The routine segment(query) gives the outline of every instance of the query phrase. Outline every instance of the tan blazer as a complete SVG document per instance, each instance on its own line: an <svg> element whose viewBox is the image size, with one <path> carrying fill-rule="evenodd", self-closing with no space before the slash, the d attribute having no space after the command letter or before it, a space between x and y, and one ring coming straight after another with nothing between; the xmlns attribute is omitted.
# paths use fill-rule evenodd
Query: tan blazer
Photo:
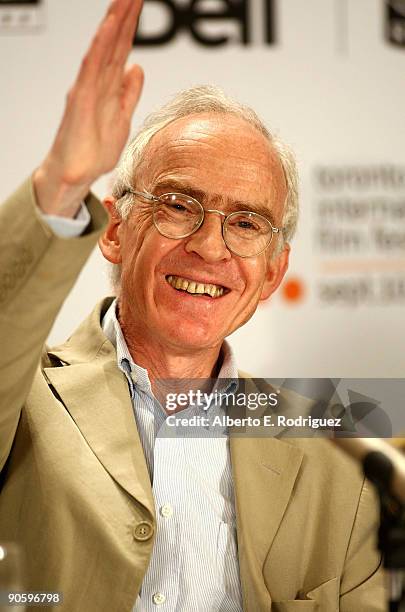
<svg viewBox="0 0 405 612"><path fill-rule="evenodd" d="M63 591L64 603L58 610L69 612L131 612L152 552L156 522L152 491L125 378L117 367L115 350L100 328L100 319L110 300L102 302L64 345L44 353L42 347L60 307L90 253L105 222L105 214L94 197L87 198L93 222L85 236L73 239L58 239L38 216L29 180L0 209L2 248L0 268L0 465L3 469L0 503L0 540L16 540L24 547L27 563L26 590ZM382 580L375 544L376 504L356 466L325 440L235 436L230 443L236 502L238 551L245 612L304 612L310 611L375 612L384 610Z"/></svg>

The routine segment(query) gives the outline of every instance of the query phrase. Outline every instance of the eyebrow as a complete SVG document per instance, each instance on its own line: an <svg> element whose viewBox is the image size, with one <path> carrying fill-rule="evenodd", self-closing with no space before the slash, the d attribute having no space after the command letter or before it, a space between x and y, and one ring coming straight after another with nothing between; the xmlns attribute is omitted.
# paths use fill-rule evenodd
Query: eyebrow
<svg viewBox="0 0 405 612"><path fill-rule="evenodd" d="M207 199L207 193L175 179L171 179L160 182L157 182L154 186L153 191L159 190L160 194L171 192L180 193L191 197L202 203ZM245 211L257 213L268 219L275 228L275 221L272 213L265 204L258 203L252 204L238 200L230 200L227 206L230 213L232 212ZM218 194L213 194L214 198L219 199L223 197Z"/></svg>

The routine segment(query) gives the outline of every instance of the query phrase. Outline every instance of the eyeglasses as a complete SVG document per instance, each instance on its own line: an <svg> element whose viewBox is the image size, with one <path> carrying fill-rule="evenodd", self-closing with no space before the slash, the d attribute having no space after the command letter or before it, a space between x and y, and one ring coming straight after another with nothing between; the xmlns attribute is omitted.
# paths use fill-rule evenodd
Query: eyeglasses
<svg viewBox="0 0 405 612"><path fill-rule="evenodd" d="M272 241L273 235L280 233L280 228L274 227L268 219L260 214L249 211L241 211L233 212L227 215L223 212L215 209L205 210L201 204L193 197L178 193L166 193L159 196L155 196L146 192L139 192L129 188L123 195L130 193L154 202L153 215L154 225L161 235L173 239L179 239L187 237L196 232L203 224L206 213L218 214L223 217L222 230L222 237L229 251L243 258L257 256L266 250Z"/></svg>

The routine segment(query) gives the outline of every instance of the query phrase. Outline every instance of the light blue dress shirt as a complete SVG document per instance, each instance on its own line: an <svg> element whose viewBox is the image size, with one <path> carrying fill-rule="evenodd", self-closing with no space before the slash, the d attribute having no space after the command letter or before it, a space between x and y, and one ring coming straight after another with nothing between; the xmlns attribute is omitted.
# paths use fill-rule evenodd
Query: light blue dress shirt
<svg viewBox="0 0 405 612"><path fill-rule="evenodd" d="M213 435L210 427L199 427L197 435L195 429L181 428L181 433L166 423L167 414L153 395L147 371L134 363L128 349L115 313L116 305L115 300L103 318L103 331L117 349L118 366L126 376L133 404L135 417L151 480L157 516L157 533L151 561L143 581L141 591L134 608L135 612L152 612L158 609L173 612L241 612L242 605L237 548L234 493L229 450L229 439L225 431L223 436ZM216 390L229 393L235 390L238 373L230 346L225 342L222 349L223 361ZM212 405L207 411L201 406L192 406L175 415L184 417L203 416L211 421L217 415L224 414L222 406Z"/></svg>

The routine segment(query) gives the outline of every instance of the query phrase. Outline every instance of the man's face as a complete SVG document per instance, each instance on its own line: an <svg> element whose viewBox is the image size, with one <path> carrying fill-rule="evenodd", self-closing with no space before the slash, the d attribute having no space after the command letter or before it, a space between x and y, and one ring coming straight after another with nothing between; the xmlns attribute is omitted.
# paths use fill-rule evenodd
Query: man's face
<svg viewBox="0 0 405 612"><path fill-rule="evenodd" d="M275 234L269 249L256 257L242 258L230 253L223 240L221 230L224 217L207 212L203 225L191 236L181 239L172 239L162 236L153 225L151 203L137 198L129 218L117 226L117 238L122 266L120 310L127 326L131 326L140 338L152 338L162 346L171 346L183 351L219 347L224 338L246 322L256 310L259 300L267 298L277 287L288 266L288 249L275 259L269 259L280 238ZM264 206L273 225L280 228L286 194L286 185L281 165L266 139L249 124L231 115L200 114L176 121L157 133L150 142L136 176L135 190L149 190L155 195L171 192L178 192L197 197L205 209L218 209L226 213ZM198 283L214 285L226 289L220 297L192 294L169 284L177 278Z"/></svg>

